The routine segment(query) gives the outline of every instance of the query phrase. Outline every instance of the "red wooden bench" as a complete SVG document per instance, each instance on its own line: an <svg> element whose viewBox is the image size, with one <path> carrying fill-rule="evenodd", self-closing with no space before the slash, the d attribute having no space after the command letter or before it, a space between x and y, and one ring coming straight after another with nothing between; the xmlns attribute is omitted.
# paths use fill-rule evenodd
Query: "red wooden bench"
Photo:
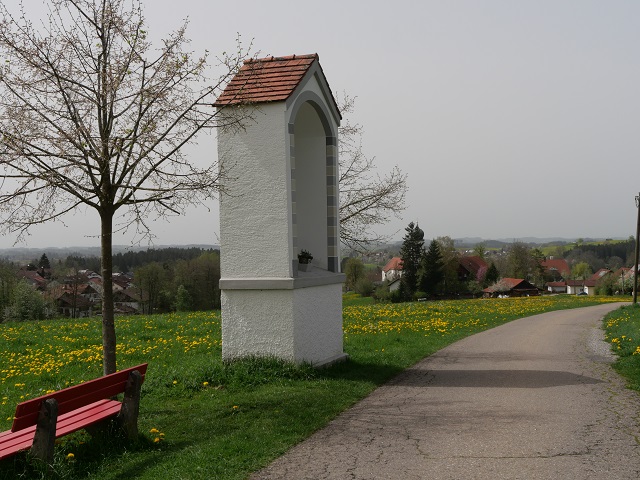
<svg viewBox="0 0 640 480"><path fill-rule="evenodd" d="M14 420L11 430L0 433L0 460L29 448L32 455L48 463L52 463L55 439L78 430L115 418L129 438L134 439L138 437L137 420L139 410L140 390L147 368L147 363L128 369L26 401L17 405ZM122 402L113 398L120 393L125 393Z"/></svg>

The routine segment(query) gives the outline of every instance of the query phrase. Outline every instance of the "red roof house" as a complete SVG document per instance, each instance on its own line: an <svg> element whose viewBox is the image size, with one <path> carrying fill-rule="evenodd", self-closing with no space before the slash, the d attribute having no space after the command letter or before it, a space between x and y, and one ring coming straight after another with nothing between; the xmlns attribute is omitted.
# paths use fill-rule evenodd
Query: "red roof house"
<svg viewBox="0 0 640 480"><path fill-rule="evenodd" d="M485 296L496 296L501 295L521 297L522 296L535 296L539 295L538 289L533 285L524 279L508 278L503 278L495 284L483 290Z"/></svg>
<svg viewBox="0 0 640 480"><path fill-rule="evenodd" d="M488 269L487 263L479 256L461 256L459 260L458 276L461 281L476 280L481 282L484 278Z"/></svg>
<svg viewBox="0 0 640 480"><path fill-rule="evenodd" d="M402 259L399 257L394 257L382 268L382 281L389 280L387 281L392 281L402 276Z"/></svg>
<svg viewBox="0 0 640 480"><path fill-rule="evenodd" d="M565 259L558 259L550 258L541 262L541 263L546 273L558 278L559 279L568 277L571 271L570 267Z"/></svg>
<svg viewBox="0 0 640 480"><path fill-rule="evenodd" d="M608 269L604 268L601 268L590 277L590 280L593 280L597 282L612 273L612 271Z"/></svg>
<svg viewBox="0 0 640 480"><path fill-rule="evenodd" d="M567 291L567 283L564 281L557 281L555 282L548 282L546 285L549 292L554 293L566 293Z"/></svg>

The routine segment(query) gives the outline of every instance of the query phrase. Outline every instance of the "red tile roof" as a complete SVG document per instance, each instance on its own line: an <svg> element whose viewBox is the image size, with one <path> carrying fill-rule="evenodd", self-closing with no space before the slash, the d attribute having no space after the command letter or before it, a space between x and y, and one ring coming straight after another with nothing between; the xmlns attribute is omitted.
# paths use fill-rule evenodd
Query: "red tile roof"
<svg viewBox="0 0 640 480"><path fill-rule="evenodd" d="M568 275L571 271L570 267L565 259L549 259L541 262L542 266L547 270L554 270L558 271L562 275Z"/></svg>
<svg viewBox="0 0 640 480"><path fill-rule="evenodd" d="M525 281L524 279L508 278L502 278L501 282L506 285L513 289L514 288L515 288Z"/></svg>
<svg viewBox="0 0 640 480"><path fill-rule="evenodd" d="M248 59L230 82L214 104L214 106L225 106L246 103L255 103L281 101L286 100L300 83L313 64L319 60L318 53L308 55L295 55L283 57L269 57L258 59Z"/></svg>
<svg viewBox="0 0 640 480"><path fill-rule="evenodd" d="M492 293L498 290L502 287L507 287L512 290L530 290L535 289L535 286L531 284L527 281L523 279L509 278L502 278L495 284L491 286L484 289L484 292Z"/></svg>
<svg viewBox="0 0 640 480"><path fill-rule="evenodd" d="M633 267L629 268L625 267L622 267L617 270L612 274L617 278L622 277L623 279L627 279L631 277L633 277L634 274Z"/></svg>
<svg viewBox="0 0 640 480"><path fill-rule="evenodd" d="M403 266L401 257L393 257L383 268L383 272L387 272L391 270L395 270L397 271L402 270Z"/></svg>
<svg viewBox="0 0 640 480"><path fill-rule="evenodd" d="M475 276L477 276L480 271L483 275L487 272L488 266L486 262L482 258L478 256L461 256L459 260L460 265L464 267L467 271Z"/></svg>
<svg viewBox="0 0 640 480"><path fill-rule="evenodd" d="M597 281L606 276L612 273L611 270L605 268L601 268L603 269L600 269L596 272L590 277L590 280L594 280Z"/></svg>

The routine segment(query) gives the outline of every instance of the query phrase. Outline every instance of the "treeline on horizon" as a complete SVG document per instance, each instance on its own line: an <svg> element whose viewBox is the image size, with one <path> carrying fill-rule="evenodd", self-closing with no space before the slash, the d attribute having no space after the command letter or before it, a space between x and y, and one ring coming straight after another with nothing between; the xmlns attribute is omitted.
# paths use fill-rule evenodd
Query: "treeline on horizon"
<svg viewBox="0 0 640 480"><path fill-rule="evenodd" d="M599 268L615 257L620 259L622 263L631 266L634 260L635 250L635 239L631 237L626 240L578 243L559 245L546 244L540 246L548 256L560 257L572 260L591 260L592 266ZM161 264L183 260L187 261L195 259L204 253L219 253L219 249L195 247L167 247L163 248L136 251L120 252L113 255L114 270L125 273L132 272L138 268L154 262ZM73 267L100 272L100 260L98 256L90 256L71 254L64 259L54 262L69 268ZM487 242L483 242L488 249L493 247ZM594 262L597 258L598 262Z"/></svg>
<svg viewBox="0 0 640 480"><path fill-rule="evenodd" d="M578 251L584 253L590 252L597 258L604 260L614 257L621 258L627 262L632 261L635 254L635 241L632 237L624 241L597 243L589 243L579 244L573 247L569 252L572 250Z"/></svg>
<svg viewBox="0 0 640 480"><path fill-rule="evenodd" d="M156 262L160 264L169 263L181 260L189 261L194 259L205 253L219 253L219 250L211 248L207 249L196 247L165 247L167 248L152 249L138 251L120 252L113 255L113 261L114 271L124 272L122 273L132 272L136 269L145 265ZM61 263L68 267L74 267L100 272L100 258L96 256L70 255Z"/></svg>
<svg viewBox="0 0 640 480"><path fill-rule="evenodd" d="M211 310L220 308L220 255L217 249L192 247L186 248L170 247L143 251L118 253L114 255L114 272L132 274L135 292L140 296L139 304L141 313L161 313L175 311ZM25 263L0 260L0 323L9 320L19 321L49 318L58 314L55 304L56 293L63 284L73 288L89 279L80 272L86 270L101 273L99 257L73 255L50 262L45 252L41 257ZM37 290L18 273L23 269L35 271L45 276L46 284Z"/></svg>
<svg viewBox="0 0 640 480"><path fill-rule="evenodd" d="M627 240L623 240L592 242L586 242L578 241L575 243L564 245L549 245L541 247L536 247L548 258L564 258L572 269L577 264L583 262L589 265L593 274L601 268L606 268L614 271L621 267L631 267L635 261L635 239L630 236Z"/></svg>

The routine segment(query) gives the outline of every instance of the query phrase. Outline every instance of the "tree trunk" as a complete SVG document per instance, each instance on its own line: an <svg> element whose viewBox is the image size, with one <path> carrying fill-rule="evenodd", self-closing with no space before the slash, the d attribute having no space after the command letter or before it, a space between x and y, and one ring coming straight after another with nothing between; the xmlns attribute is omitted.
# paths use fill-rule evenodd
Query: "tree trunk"
<svg viewBox="0 0 640 480"><path fill-rule="evenodd" d="M113 279L112 278L113 271L112 250L112 235L113 215L109 213L101 213L101 272L103 284L102 319L103 353L103 366L104 376L116 372L116 338L114 316Z"/></svg>

